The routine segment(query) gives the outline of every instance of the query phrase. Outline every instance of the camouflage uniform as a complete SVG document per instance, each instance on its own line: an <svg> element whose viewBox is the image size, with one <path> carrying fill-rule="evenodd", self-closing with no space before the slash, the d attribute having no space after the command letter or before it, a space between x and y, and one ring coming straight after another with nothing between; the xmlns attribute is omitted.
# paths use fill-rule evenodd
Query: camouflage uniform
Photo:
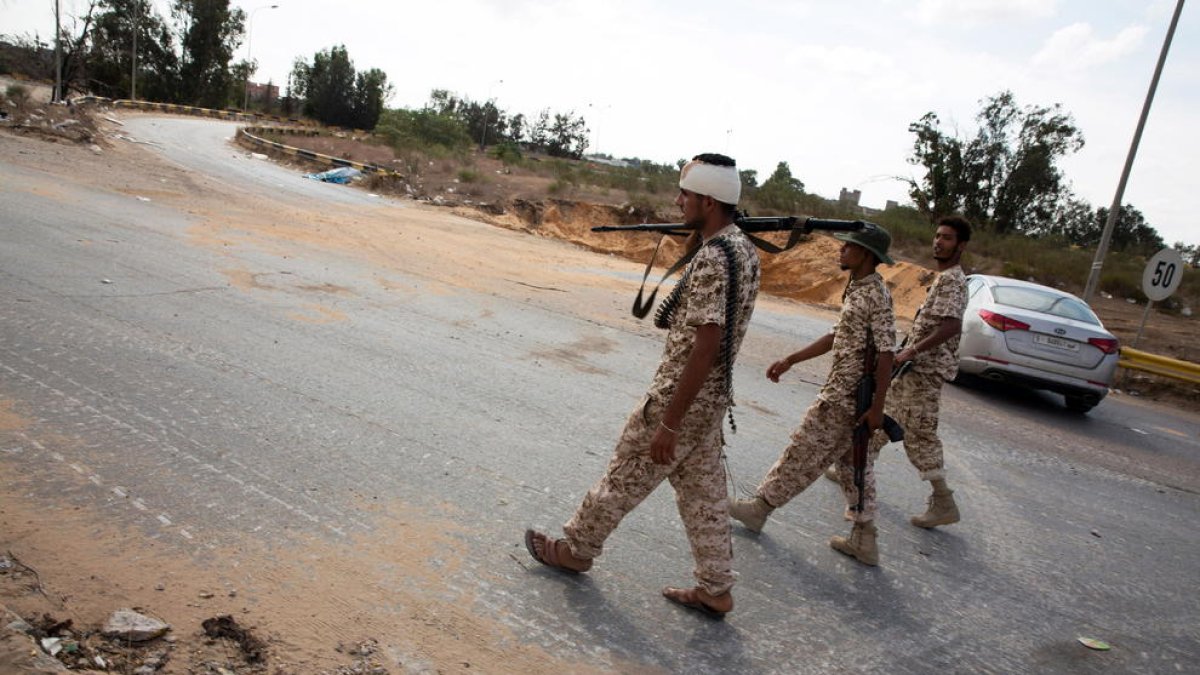
<svg viewBox="0 0 1200 675"><path fill-rule="evenodd" d="M654 464L648 450L691 351L697 325L717 324L725 328L727 288L725 257L713 241L724 237L735 252L734 272L738 275L737 324L725 332L731 338L728 356L730 367L747 329L759 286L759 259L753 246L737 226L729 225L704 243L679 282L686 285L670 323L663 356L647 395L629 417L605 474L584 498L581 505L563 529L571 552L577 558L590 559L600 555L605 541L622 519L666 478L676 491L676 503L690 542L696 565L694 574L700 586L713 596L728 592L734 582L725 470L721 460L723 443L722 420L731 403L724 365L719 358L681 422L673 464Z"/></svg>
<svg viewBox="0 0 1200 675"><path fill-rule="evenodd" d="M856 412L855 387L863 373L863 355L869 327L877 352L893 352L895 337L892 300L879 273L873 273L848 285L839 319L833 330L834 338L832 347L833 363L830 374L815 401L809 408L801 425L792 435L792 442L769 471L757 489L757 495L774 508L781 507L805 489L836 459L839 471L839 481L849 504L857 503L857 490L853 483L852 454L851 450L853 426L858 416ZM857 523L873 521L876 510L873 456L869 456L865 476L864 510L854 516Z"/></svg>
<svg viewBox="0 0 1200 675"><path fill-rule="evenodd" d="M937 434L941 388L944 381L953 379L957 371L957 353L959 338L957 334L931 350L917 354L908 373L892 382L885 403L885 412L896 420L905 431L904 448L911 463L919 472L922 480L930 481L945 478L942 444ZM943 318L961 319L967 300L965 274L958 264L938 274L917 314L907 341L907 345L914 345L936 331ZM877 452L888 440L881 431L872 437L871 452Z"/></svg>

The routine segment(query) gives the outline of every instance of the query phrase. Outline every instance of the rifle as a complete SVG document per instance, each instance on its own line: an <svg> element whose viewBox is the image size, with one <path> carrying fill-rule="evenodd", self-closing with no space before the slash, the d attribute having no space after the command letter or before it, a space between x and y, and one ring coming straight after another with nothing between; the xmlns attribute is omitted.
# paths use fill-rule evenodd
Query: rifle
<svg viewBox="0 0 1200 675"><path fill-rule="evenodd" d="M870 224L860 220L821 219L810 217L784 216L774 217L752 217L740 211L733 221L759 249L769 253L781 253L792 248L814 230L831 231L857 231L865 228ZM662 283L691 260L697 249L690 249L664 273L647 299L643 302L644 287L662 244L667 236L687 236L695 232L697 228L681 223L667 223L613 226L598 226L590 229L594 232L658 232L662 235L644 272L642 281L632 309L633 316L640 319L648 314ZM754 234L778 231L791 232L787 241L783 246L778 246Z"/></svg>
<svg viewBox="0 0 1200 675"><path fill-rule="evenodd" d="M857 503L854 509L857 514L863 511L865 500L865 473L870 440L873 432L865 420L853 430L852 447L853 483L857 491ZM872 407L876 383L875 373L878 357L871 330L868 326L863 362L864 372L856 387L856 418L861 416ZM905 432L893 418L885 414L882 429L892 443L903 441ZM894 378L903 374L904 370L894 371L891 377Z"/></svg>

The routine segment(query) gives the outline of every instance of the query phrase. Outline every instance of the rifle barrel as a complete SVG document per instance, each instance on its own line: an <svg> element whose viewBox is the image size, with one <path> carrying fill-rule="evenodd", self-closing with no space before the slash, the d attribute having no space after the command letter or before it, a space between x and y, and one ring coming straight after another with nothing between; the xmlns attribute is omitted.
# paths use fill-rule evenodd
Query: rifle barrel
<svg viewBox="0 0 1200 675"><path fill-rule="evenodd" d="M858 231L867 226L863 220L851 220L808 218L793 216L777 216L751 217L743 216L735 219L735 224L744 231L754 233L795 230L800 229L807 233L814 230L831 231ZM609 226L597 226L590 229L594 232L635 231L640 232L660 232L677 235L690 233L694 228L682 223L662 223Z"/></svg>

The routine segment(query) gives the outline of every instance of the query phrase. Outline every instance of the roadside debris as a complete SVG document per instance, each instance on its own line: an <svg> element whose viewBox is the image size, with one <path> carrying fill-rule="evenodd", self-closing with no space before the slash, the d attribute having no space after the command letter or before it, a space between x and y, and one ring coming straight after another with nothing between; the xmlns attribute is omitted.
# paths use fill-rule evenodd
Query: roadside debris
<svg viewBox="0 0 1200 675"><path fill-rule="evenodd" d="M326 182L340 184L347 184L362 177L362 172L357 169L349 167L341 167L322 172L306 174L305 177L311 179Z"/></svg>
<svg viewBox="0 0 1200 675"><path fill-rule="evenodd" d="M107 637L120 639L131 642L143 642L162 636L170 629L170 625L160 620L139 613L131 609L121 609L112 613L104 625L101 632Z"/></svg>
<svg viewBox="0 0 1200 675"><path fill-rule="evenodd" d="M250 663L256 663L264 661L266 657L266 644L247 629L241 627L231 615L220 615L215 617L207 619L202 622L202 628L207 636L214 639L227 638L236 642L241 650L246 661Z"/></svg>
<svg viewBox="0 0 1200 675"><path fill-rule="evenodd" d="M1101 651L1108 651L1112 648L1108 643L1094 638L1084 637L1079 637L1078 641L1082 644L1090 649Z"/></svg>
<svg viewBox="0 0 1200 675"><path fill-rule="evenodd" d="M378 643L374 638L359 642L348 649L344 644L340 643L336 646L336 651L347 654L356 658L355 662L349 665L340 667L331 671L326 671L325 675L389 675L390 671L376 660L375 655L381 650Z"/></svg>

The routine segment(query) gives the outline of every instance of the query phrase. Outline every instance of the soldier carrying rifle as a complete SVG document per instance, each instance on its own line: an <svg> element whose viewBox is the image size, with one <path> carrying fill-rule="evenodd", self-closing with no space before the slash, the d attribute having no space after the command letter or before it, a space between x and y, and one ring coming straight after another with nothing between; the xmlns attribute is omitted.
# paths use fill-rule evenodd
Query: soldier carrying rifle
<svg viewBox="0 0 1200 675"><path fill-rule="evenodd" d="M897 364L907 365L911 371L907 376L894 379L887 398L887 412L896 417L905 430L904 447L911 464L918 470L921 480L929 481L932 489L925 512L909 519L914 526L929 528L956 523L961 518L952 493L946 482L942 443L937 434L941 388L944 381L953 379L957 372L957 351L963 314L967 299L966 279L959 262L972 233L970 223L960 216L948 216L937 221L932 251L937 264L938 274L917 314L908 336L896 355ZM888 441L882 434L877 433L871 440L870 450L873 455Z"/></svg>
<svg viewBox="0 0 1200 675"><path fill-rule="evenodd" d="M850 281L844 294L841 314L832 330L811 344L771 365L765 375L775 382L795 364L833 351L833 363L829 376L801 424L792 435L792 441L760 483L753 498L736 500L730 507L730 515L751 531L760 532L770 514L809 487L835 459L839 468L839 477L854 523L849 537L833 536L829 545L867 565L878 565L875 519L876 508L873 457L861 451L860 467L853 467L852 432L861 425L868 431L883 428L885 398L892 370L895 335L892 299L876 269L880 263L893 264L887 253L891 238L885 229L868 223L856 231L836 232L832 235L845 242L840 251L840 267L850 272ZM857 387L864 377L874 375L874 390L866 410L858 410ZM864 355L870 343L876 352L873 374L864 367Z"/></svg>
<svg viewBox="0 0 1200 675"><path fill-rule="evenodd" d="M542 564L570 573L587 572L622 519L665 480L670 481L695 560L695 587L663 589L666 599L719 619L733 608L732 548L723 454L722 419L732 403L732 367L750 319L759 286L759 260L752 243L734 223L741 184L732 158L704 153L682 167L677 200L685 223L676 229L690 233L689 261L680 281L659 312L655 323L667 330L664 353L649 390L627 420L605 474L587 494L564 528L562 539L533 529L525 531L525 544L531 556Z"/></svg>

